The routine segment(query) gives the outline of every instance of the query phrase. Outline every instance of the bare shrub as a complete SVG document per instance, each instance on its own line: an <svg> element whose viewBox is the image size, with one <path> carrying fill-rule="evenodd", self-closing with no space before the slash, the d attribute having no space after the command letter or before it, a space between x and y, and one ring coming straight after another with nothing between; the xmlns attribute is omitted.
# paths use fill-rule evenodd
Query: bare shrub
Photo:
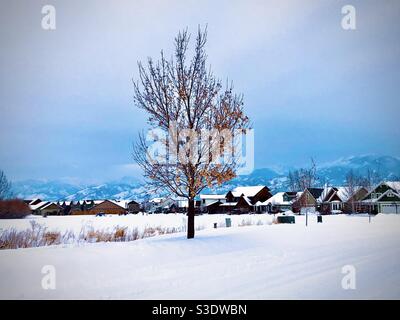
<svg viewBox="0 0 400 320"><path fill-rule="evenodd" d="M0 219L16 219L23 218L32 213L29 207L26 203L22 201L17 199L12 199L14 200L1 200L0 203Z"/></svg>
<svg viewBox="0 0 400 320"><path fill-rule="evenodd" d="M125 239L126 235L126 229L128 228L116 228L114 234L114 238L116 241L120 241Z"/></svg>
<svg viewBox="0 0 400 320"><path fill-rule="evenodd" d="M94 229L92 225L88 224L83 225L79 233L68 230L62 233L56 230L49 230L44 226L32 220L29 229L18 231L14 228L0 231L0 249L10 249L25 248L65 244L75 244L99 242L121 242L134 241L140 239L161 235L176 233L185 231L186 226L176 227L168 227L156 226L157 227L146 226L141 232L137 228L129 229L131 228L116 226L111 229L102 229L98 230ZM239 226L249 226L255 224L251 219L243 219ZM199 226L195 229L200 230L205 228L205 226ZM263 224L261 220L258 220L257 225ZM220 223L221 227L225 223Z"/></svg>
<svg viewBox="0 0 400 320"><path fill-rule="evenodd" d="M60 232L56 232L53 231L49 232L45 232L43 235L43 240L45 243L45 245L53 245L60 244L61 242L61 234Z"/></svg>
<svg viewBox="0 0 400 320"><path fill-rule="evenodd" d="M244 219L237 225L241 227L244 226L249 226L253 225L252 220L250 219Z"/></svg>

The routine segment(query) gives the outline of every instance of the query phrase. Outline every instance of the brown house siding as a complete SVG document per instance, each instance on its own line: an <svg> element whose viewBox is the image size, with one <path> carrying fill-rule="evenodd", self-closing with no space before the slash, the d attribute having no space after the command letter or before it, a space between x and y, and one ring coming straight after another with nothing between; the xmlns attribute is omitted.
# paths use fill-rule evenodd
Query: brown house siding
<svg viewBox="0 0 400 320"><path fill-rule="evenodd" d="M118 205L111 202L107 200L105 200L105 201L95 206L89 210L88 209L89 214L93 214L94 215L99 213L110 214L125 214L126 212L126 210Z"/></svg>

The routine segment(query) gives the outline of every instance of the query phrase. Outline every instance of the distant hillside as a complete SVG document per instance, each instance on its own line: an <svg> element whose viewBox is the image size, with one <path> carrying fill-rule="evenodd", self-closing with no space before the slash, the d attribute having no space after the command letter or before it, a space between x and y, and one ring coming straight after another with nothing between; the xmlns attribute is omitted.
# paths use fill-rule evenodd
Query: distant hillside
<svg viewBox="0 0 400 320"><path fill-rule="evenodd" d="M71 200L94 199L130 199L143 200L146 198L158 196L151 193L145 185L131 178L124 178L120 180L96 185L76 185L58 181L44 181L30 180L13 183L14 191L20 198L29 199L38 197L47 200L58 200L62 199ZM318 167L318 175L328 181L333 185L341 185L344 183L346 174L351 169L360 174L365 174L369 168L379 174L383 179L390 180L396 180L400 179L400 159L395 157L387 156L379 156L369 155L367 156L356 156L339 159L333 162L323 164ZM227 183L217 190L206 190L203 192L225 192L237 186L258 185L266 185L274 192L281 191L286 189L286 172L281 173L269 168L255 169L250 175L239 176Z"/></svg>

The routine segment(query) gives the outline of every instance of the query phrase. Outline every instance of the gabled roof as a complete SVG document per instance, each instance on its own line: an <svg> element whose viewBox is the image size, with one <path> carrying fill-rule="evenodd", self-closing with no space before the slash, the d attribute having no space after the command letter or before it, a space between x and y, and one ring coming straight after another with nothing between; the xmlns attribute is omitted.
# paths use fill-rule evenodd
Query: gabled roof
<svg viewBox="0 0 400 320"><path fill-rule="evenodd" d="M316 200L320 199L321 195L323 194L324 190L323 188L307 188L307 189L314 198Z"/></svg>
<svg viewBox="0 0 400 320"><path fill-rule="evenodd" d="M207 204L206 207L208 207L213 206L217 204L221 204L222 203L218 200L214 200L216 201L213 201Z"/></svg>
<svg viewBox="0 0 400 320"><path fill-rule="evenodd" d="M376 185L368 192L364 198L364 199L369 197L377 188L384 184L386 185L394 191L399 194L400 194L400 181L381 181L380 183Z"/></svg>
<svg viewBox="0 0 400 320"><path fill-rule="evenodd" d="M61 209L63 208L55 202L50 202L45 205L41 207L40 206L40 210L46 209L47 208L53 205L57 206L60 210Z"/></svg>
<svg viewBox="0 0 400 320"><path fill-rule="evenodd" d="M131 201L127 200L109 200L112 202L115 204L116 204L125 209L127 208L128 204Z"/></svg>
<svg viewBox="0 0 400 320"><path fill-rule="evenodd" d="M255 205L258 206L265 206L270 204L273 205L292 205L295 200L297 199L297 192L290 192L291 197L292 196L296 196L292 200L288 201L284 201L283 197L284 197L285 194L288 194L288 192L278 192L270 198L263 202L258 201Z"/></svg>
<svg viewBox="0 0 400 320"><path fill-rule="evenodd" d="M228 207L232 206L236 206L237 204L237 202L228 202L220 204L220 206L228 206Z"/></svg>
<svg viewBox="0 0 400 320"><path fill-rule="evenodd" d="M29 205L30 209L34 211L35 210L39 209L48 204L50 202L44 201L42 201L38 203L33 205Z"/></svg>
<svg viewBox="0 0 400 320"><path fill-rule="evenodd" d="M248 186L244 187L237 187L231 191L232 195L235 197L239 197L242 195L246 196L247 197L253 197L259 193L263 188L267 188L268 191L269 189L265 186Z"/></svg>
<svg viewBox="0 0 400 320"><path fill-rule="evenodd" d="M353 196L357 194L360 190L364 188L365 187L359 186L354 186L352 192L354 194L350 194L350 191L348 187L344 187L342 186L340 187L325 187L323 192L320 197L321 200L322 198L322 202L329 202L334 201L333 199L337 196L340 200L342 202L346 202Z"/></svg>
<svg viewBox="0 0 400 320"><path fill-rule="evenodd" d="M29 205L34 205L38 204L45 201L40 200L42 199L37 198L32 200L29 202Z"/></svg>
<svg viewBox="0 0 400 320"><path fill-rule="evenodd" d="M400 198L400 193L397 192L393 190L388 189L388 190L383 193L379 198L369 199L363 200L363 202L371 202L369 203L374 202L378 202L390 192L394 193L393 194L399 198Z"/></svg>
<svg viewBox="0 0 400 320"><path fill-rule="evenodd" d="M393 189L396 193L400 193L400 181L387 181L383 183L387 184L386 185Z"/></svg>
<svg viewBox="0 0 400 320"><path fill-rule="evenodd" d="M243 198L248 205L251 206L252 206L252 204L250 200L247 196L243 196L240 198Z"/></svg>
<svg viewBox="0 0 400 320"><path fill-rule="evenodd" d="M102 201L94 205L91 209L91 210L94 209L95 209L100 205L104 203L109 203L113 205L117 206L123 209L125 209L122 205L115 202L116 201L109 200L106 200Z"/></svg>
<svg viewBox="0 0 400 320"><path fill-rule="evenodd" d="M367 191L364 187L360 186L356 186L354 187L353 188L353 194L351 194L349 188L347 187L339 187L337 193L342 202L346 202L350 200L350 198L351 198L357 194L360 190L364 189Z"/></svg>

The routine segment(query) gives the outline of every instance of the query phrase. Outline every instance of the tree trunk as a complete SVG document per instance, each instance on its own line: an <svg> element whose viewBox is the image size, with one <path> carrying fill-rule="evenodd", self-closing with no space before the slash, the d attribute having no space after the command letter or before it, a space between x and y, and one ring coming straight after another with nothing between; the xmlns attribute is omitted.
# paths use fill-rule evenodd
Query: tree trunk
<svg viewBox="0 0 400 320"><path fill-rule="evenodd" d="M187 236L188 239L194 238L195 234L195 227L194 220L195 214L194 199L189 199L188 206L188 214L187 212L188 217Z"/></svg>

